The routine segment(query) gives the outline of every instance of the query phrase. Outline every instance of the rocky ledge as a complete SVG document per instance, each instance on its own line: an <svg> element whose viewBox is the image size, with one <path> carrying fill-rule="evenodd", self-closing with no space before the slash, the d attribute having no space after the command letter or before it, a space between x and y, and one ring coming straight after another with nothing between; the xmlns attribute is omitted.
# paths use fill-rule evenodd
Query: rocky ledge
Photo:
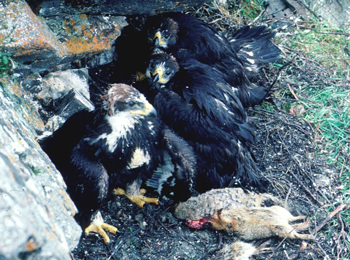
<svg viewBox="0 0 350 260"><path fill-rule="evenodd" d="M2 0L0 4L0 154L0 208L1 236L0 245L0 259L72 259L71 252L78 244L82 231L74 219L77 210L66 191L66 186L61 175L36 141L47 132L57 129L69 116L83 108L93 109L89 94L87 69L82 67L101 65L110 62L113 57L112 43L120 34L122 29L127 23L123 14L134 12L136 7L140 10L145 10L143 1L133 2L127 6L121 4L117 6L110 1L96 6L90 0L88 5L75 5L67 1L46 1ZM176 2L176 11L180 11L204 1L190 1ZM148 10L158 10L155 2L147 5ZM164 1L164 8L171 2Z"/></svg>
<svg viewBox="0 0 350 260"><path fill-rule="evenodd" d="M75 221L76 208L66 192L66 186L60 174L47 156L41 149L37 140L47 132L55 130L72 114L83 108L93 109L93 105L90 101L87 70L83 67L92 67L110 62L113 57L112 43L120 34L123 27L127 25L124 14L153 14L160 11L181 11L204 2L203 0L171 1L118 1L118 6L112 1L103 1L85 0L79 1L59 0L3 0L0 3L0 172L1 179L0 188L0 228L2 236L0 240L0 259L72 259L70 252L78 245L82 231ZM293 14L286 8L279 12L278 3L288 4L294 10L298 9L297 1L271 1L267 11L276 16L281 15L288 16Z"/></svg>

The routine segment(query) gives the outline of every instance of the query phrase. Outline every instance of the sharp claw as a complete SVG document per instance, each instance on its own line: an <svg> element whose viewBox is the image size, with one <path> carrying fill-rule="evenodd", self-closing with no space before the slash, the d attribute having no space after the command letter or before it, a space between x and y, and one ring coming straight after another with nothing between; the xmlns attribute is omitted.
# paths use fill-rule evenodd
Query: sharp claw
<svg viewBox="0 0 350 260"><path fill-rule="evenodd" d="M102 229L114 234L116 234L118 230L117 228L113 226L106 223L102 223L101 225Z"/></svg>
<svg viewBox="0 0 350 260"><path fill-rule="evenodd" d="M141 72L136 72L135 79L135 80L139 82L140 81L142 81L146 79L147 77L145 76L147 75Z"/></svg>
<svg viewBox="0 0 350 260"><path fill-rule="evenodd" d="M140 208L143 208L143 205L145 204L145 200L144 202L140 197L142 196L138 197L131 197L127 195L126 196L129 200L135 204Z"/></svg>
<svg viewBox="0 0 350 260"><path fill-rule="evenodd" d="M142 195L146 193L146 190L144 189L140 189L140 195L136 196L133 196L133 197L126 194L126 193L123 189L119 188L118 189L114 189L113 192L116 195L122 195L126 196L129 200L135 204L140 208L143 208L144 204L147 203L153 203L157 205L159 205L159 201L158 198L149 198Z"/></svg>
<svg viewBox="0 0 350 260"><path fill-rule="evenodd" d="M84 231L86 235L89 235L90 232L96 233L100 235L103 239L106 244L110 242L110 239L105 230L109 232L114 234L117 232L117 228L113 226L103 222L103 219L101 213L98 211L96 215L91 223Z"/></svg>
<svg viewBox="0 0 350 260"><path fill-rule="evenodd" d="M158 201L159 202L158 198L149 198L144 196L140 196L141 200L142 200L146 203L153 203L157 205L159 205Z"/></svg>
<svg viewBox="0 0 350 260"><path fill-rule="evenodd" d="M118 189L113 189L113 193L116 195L126 195L125 190L124 190L120 188L116 188Z"/></svg>
<svg viewBox="0 0 350 260"><path fill-rule="evenodd" d="M106 225L111 226L106 229L106 230L112 233L114 233L113 232L109 230L113 230L115 235L117 229L118 228L116 228L112 226L105 223L98 225L92 224L87 227L84 231L86 235L89 235L90 232L96 233L100 235L103 239L106 244L110 242L110 239L106 232L104 230ZM114 230L111 228L112 227L114 228Z"/></svg>

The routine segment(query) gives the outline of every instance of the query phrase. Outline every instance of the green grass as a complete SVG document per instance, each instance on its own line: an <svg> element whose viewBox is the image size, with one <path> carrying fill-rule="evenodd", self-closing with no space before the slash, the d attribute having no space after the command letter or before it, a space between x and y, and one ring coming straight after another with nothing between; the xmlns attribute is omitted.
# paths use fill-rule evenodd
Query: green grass
<svg viewBox="0 0 350 260"><path fill-rule="evenodd" d="M264 10L263 6L263 2L265 1L256 1L242 0L240 4L240 8L239 8L237 13L242 17L246 18L248 20L253 20Z"/></svg>
<svg viewBox="0 0 350 260"><path fill-rule="evenodd" d="M319 131L319 136L322 142L314 142L320 144L317 148L318 152L317 156L326 157L328 164L336 168L340 174L340 179L343 184L343 201L350 204L350 92L349 82L350 70L350 38L349 34L339 29L322 22L311 21L298 28L296 26L292 32L292 36L284 40L284 44L294 53L290 53L291 57L298 53L303 61L313 63L311 70L316 70L309 73L316 76L315 82L298 84L299 82L294 83L299 86L298 93L299 101L295 103L303 105L306 111L302 116L306 120L314 125ZM350 210L341 211L341 215L345 222L350 223ZM328 209L330 213L335 208L331 207Z"/></svg>
<svg viewBox="0 0 350 260"><path fill-rule="evenodd" d="M285 51L289 59L299 53L300 59L295 62L309 62L314 64L312 70L320 70L312 73L318 77L327 77L323 80L328 84L321 85L319 80L316 85L297 82L297 77L291 77L299 88L298 93L299 101L294 104L287 103L285 110L288 111L290 106L298 104L303 105L306 111L303 115L304 119L313 124L319 131L320 136L324 145L319 147L319 155L328 156L328 162L336 167L342 174L341 178L344 183L344 192L350 190L350 167L349 163L350 145L350 87L346 81L350 78L350 35L348 32L319 20L311 18L308 20L299 20L290 28L288 36L277 39L282 47L286 47ZM251 1L245 0L241 0L238 5L234 5L230 11L245 20L254 20L264 9L264 0L259 0ZM286 90L277 92L280 99L289 91L286 87ZM348 219L350 223L350 213Z"/></svg>
<svg viewBox="0 0 350 260"><path fill-rule="evenodd" d="M0 76L4 74L9 72L11 69L12 68L12 64L11 59L9 54L0 51Z"/></svg>
<svg viewBox="0 0 350 260"><path fill-rule="evenodd" d="M299 57L295 60L295 64L300 70L290 70L290 74L284 74L293 82L292 87L296 88L298 100L294 104L287 103L284 109L288 112L290 105L302 105L305 109L305 113L300 116L313 125L318 131L320 140L315 140L317 152L316 156L321 156L326 159L329 165L335 167L341 175L340 179L343 184L343 200L350 205L350 85L349 81L350 75L350 33L328 23L310 17L310 20L295 20L293 25L285 35L275 40L282 46L287 59L291 60L297 53ZM260 14L263 1L257 0L253 1L240 1L240 10L235 11L244 17L242 19L253 20ZM291 93L284 82L285 90L280 90L275 94L282 100L287 94L290 98ZM340 213L344 221L350 224L350 211L346 210ZM327 211L332 212L339 202L337 200ZM350 249L350 241L345 242ZM305 75L297 76L298 72ZM303 76L308 77L308 80L303 79Z"/></svg>
<svg viewBox="0 0 350 260"><path fill-rule="evenodd" d="M301 23L296 26L300 27L294 31L294 35L291 39L289 48L300 50L306 57L315 61L333 74L332 76L334 80L342 80L346 75L350 75L350 37L348 33L333 26L329 26L324 22L310 21L307 23Z"/></svg>
<svg viewBox="0 0 350 260"><path fill-rule="evenodd" d="M350 177L350 169L348 165L346 165L346 158L350 152L349 144L350 142L350 90L344 89L334 86L325 86L320 89L316 89L311 86L301 88L301 93L305 96L298 102L303 105L307 112L303 116L307 121L314 124L319 130L325 144L324 150L325 149L329 158L329 163L335 163L338 169L342 171L345 176Z"/></svg>
<svg viewBox="0 0 350 260"><path fill-rule="evenodd" d="M335 166L341 173L341 179L344 184L344 192L350 190L350 167L349 163L350 145L350 88L346 79L349 79L350 71L350 58L349 54L350 36L341 30L321 22L311 21L308 25L301 28L294 28L293 36L286 40L285 43L291 49L295 50L300 54L308 61L314 62L317 65L311 69L320 70L314 74L320 77L326 77L323 79L324 85L311 85L303 84L299 90L299 103L303 105L307 112L303 116L307 121L315 125L319 131L325 145L320 152L323 156L327 153L329 163Z"/></svg>
<svg viewBox="0 0 350 260"><path fill-rule="evenodd" d="M12 32L14 31L15 27L13 27L10 31L8 35L0 37L0 76L1 76L7 73L12 69L12 65L13 63L10 57L11 55L5 52L4 49L5 44L11 43L13 40L11 37ZM2 26L1 28L0 26L0 30L8 30L8 27L6 26Z"/></svg>

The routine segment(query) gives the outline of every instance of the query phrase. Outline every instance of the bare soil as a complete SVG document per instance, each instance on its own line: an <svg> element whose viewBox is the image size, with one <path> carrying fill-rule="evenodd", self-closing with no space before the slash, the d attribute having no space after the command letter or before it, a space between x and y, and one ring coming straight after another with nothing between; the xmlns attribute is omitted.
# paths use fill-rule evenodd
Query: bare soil
<svg viewBox="0 0 350 260"><path fill-rule="evenodd" d="M301 119L281 111L268 111L259 106L251 110L252 119L256 127L257 143L255 149L255 154L260 164L265 170L265 178L270 184L268 192L286 200L293 215L304 215L310 217L312 223L311 228L308 232L312 233L321 226L327 215L327 210L332 208L341 195L340 186L335 169L329 168L323 160L315 156L315 145L314 141L318 135L314 128ZM107 246L100 237L92 235L83 237L79 246L73 253L75 259L123 259L127 260L152 259L210 259L223 245L234 242L238 238L224 232L214 230L208 227L202 230L193 230L184 223L173 216L175 202L165 199L161 200L162 205L158 206L148 204L142 209L138 208L124 197L116 197L104 205L102 211L105 221L117 227L120 232L116 235L110 234L111 241ZM343 255L348 251L343 239L349 231L343 220L339 216L329 221L316 234L316 240L308 243L306 249L301 250L303 241L297 240L283 240L279 238L272 238L269 246L272 250L256 256L256 259L336 259L337 254ZM256 241L258 245L266 240Z"/></svg>
<svg viewBox="0 0 350 260"><path fill-rule="evenodd" d="M289 91L285 91L291 81L303 84L321 83L326 78L327 72L317 67L313 62L300 56L292 62L288 57L282 57L281 64L291 63L281 70L271 67L264 70L261 76L272 84L275 78L279 76L271 91L271 94L264 103L248 110L252 123L256 129L256 144L253 151L269 185L268 192L286 201L292 214L309 216L312 224L307 233L312 233L316 235L315 241L307 241L271 238L268 250L254 257L260 259L345 259L349 252L349 227L338 213L327 219L327 215L337 208L342 202L341 184L339 180L340 173L327 163L322 140L317 129L299 116L292 115L286 105L295 101L296 95ZM143 209L138 208L124 197L114 197L102 206L102 214L106 222L117 227L119 232L115 235L110 234L111 241L107 246L98 235L83 236L79 245L72 253L74 259L118 259L133 260L148 259L152 260L171 259L179 259L184 260L191 259L202 260L210 259L226 244L236 241L238 237L219 231L213 230L209 226L201 230L194 230L190 228L182 221L175 218L173 212L176 202L163 198L160 205L145 205ZM258 245L270 239L268 239L253 242ZM225 21L221 21L221 26L225 26ZM281 96L280 92L287 93ZM206 19L215 20L211 17Z"/></svg>

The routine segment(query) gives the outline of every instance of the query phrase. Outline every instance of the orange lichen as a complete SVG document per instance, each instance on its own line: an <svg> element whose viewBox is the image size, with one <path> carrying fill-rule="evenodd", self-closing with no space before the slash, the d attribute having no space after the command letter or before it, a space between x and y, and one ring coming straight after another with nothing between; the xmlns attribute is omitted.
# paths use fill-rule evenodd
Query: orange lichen
<svg viewBox="0 0 350 260"><path fill-rule="evenodd" d="M120 25L115 25L115 31L111 33L110 32L106 33L103 31L96 33L96 31L100 31L95 27L94 23L90 23L88 16L84 14L80 14L72 17L64 21L64 31L67 33L66 38L65 46L69 53L69 54L73 54L80 55L88 53L96 53L100 52L104 50L110 49L112 43L115 39L120 33Z"/></svg>
<svg viewBox="0 0 350 260"><path fill-rule="evenodd" d="M11 41L5 44L5 48L17 56L36 54L44 48L48 48L52 52L57 52L57 56L63 56L65 52L60 44L56 39L51 31L47 26L42 19L36 16L25 2L18 2L18 1L7 6L5 13L9 24L13 24L6 30L0 30L1 38L11 37Z"/></svg>
<svg viewBox="0 0 350 260"><path fill-rule="evenodd" d="M51 239L55 239L56 237L56 235L52 232L51 232L46 229L44 229L44 231L47 237L49 237Z"/></svg>
<svg viewBox="0 0 350 260"><path fill-rule="evenodd" d="M71 30L74 28L75 23L76 22L72 19L68 20L64 20L63 23L63 28L66 34L68 34L68 35L72 33L75 30Z"/></svg>
<svg viewBox="0 0 350 260"><path fill-rule="evenodd" d="M93 38L93 34L89 31L83 31L83 35L88 38Z"/></svg>
<svg viewBox="0 0 350 260"><path fill-rule="evenodd" d="M77 211L74 204L72 200L67 193L63 190L59 190L59 191L61 195L64 199L63 202L64 200L64 208L66 209L70 216L74 216L77 212Z"/></svg>
<svg viewBox="0 0 350 260"><path fill-rule="evenodd" d="M24 119L31 125L35 127L37 129L44 129L45 127L45 126L38 113L37 109L32 107L27 104L23 107L25 107L29 113L25 113L24 115Z"/></svg>
<svg viewBox="0 0 350 260"><path fill-rule="evenodd" d="M88 20L88 18L86 14L80 14L80 18L83 20Z"/></svg>
<svg viewBox="0 0 350 260"><path fill-rule="evenodd" d="M90 52L96 53L110 48L111 44L111 42L114 38L115 37L106 38L108 37L103 37L93 36L92 38L86 39L80 37L74 36L68 40L65 44L70 54L82 54Z"/></svg>
<svg viewBox="0 0 350 260"><path fill-rule="evenodd" d="M17 97L21 98L23 96L23 92L22 91L17 84L12 84L11 87L13 91L13 92Z"/></svg>
<svg viewBox="0 0 350 260"><path fill-rule="evenodd" d="M38 247L38 245L34 239L29 239L26 244L25 247L26 250L29 251L33 251L37 249Z"/></svg>
<svg viewBox="0 0 350 260"><path fill-rule="evenodd" d="M79 14L70 16L61 22L61 26L54 27L53 30L57 29L54 34L45 22L46 20L35 16L27 4L16 3L11 5L10 10L6 14L15 25L14 29L4 30L0 31L0 40L5 39L11 32L11 39L15 39L4 47L15 56L28 56L33 57L32 63L36 59L41 63L48 53L57 57L63 57L69 55L81 55L89 53L98 53L104 50L110 49L112 43L120 34L121 25L117 24L113 21L114 30L104 30L100 28L96 28L96 24L87 14ZM62 43L57 39L56 35L59 35L65 41Z"/></svg>

